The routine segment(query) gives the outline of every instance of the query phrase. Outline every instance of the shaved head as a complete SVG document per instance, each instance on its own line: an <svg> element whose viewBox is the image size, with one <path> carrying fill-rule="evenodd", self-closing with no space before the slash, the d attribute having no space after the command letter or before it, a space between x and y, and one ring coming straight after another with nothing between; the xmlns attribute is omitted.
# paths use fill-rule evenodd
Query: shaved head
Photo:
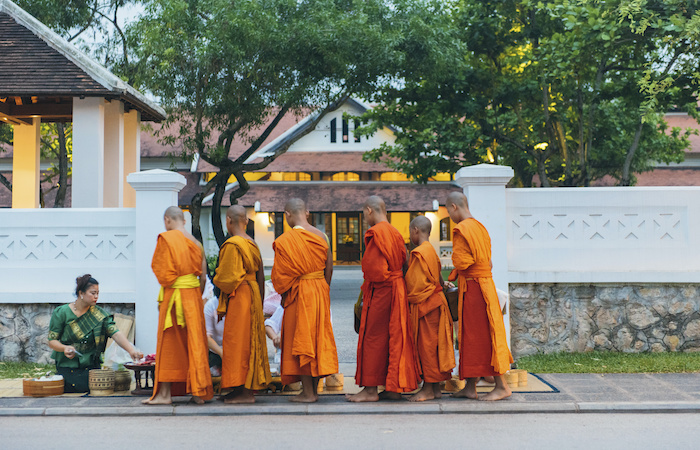
<svg viewBox="0 0 700 450"><path fill-rule="evenodd" d="M285 207L285 211L292 215L297 215L301 214L301 215L305 216L307 212L307 208L305 203L302 199L298 198L291 198L286 202Z"/></svg>
<svg viewBox="0 0 700 450"><path fill-rule="evenodd" d="M173 221L180 222L184 222L184 214L182 210L178 207L176 206L171 206L166 209L166 210L164 214L164 217L166 217Z"/></svg>
<svg viewBox="0 0 700 450"><path fill-rule="evenodd" d="M432 225L431 221L426 217L422 215L419 215L412 220L409 227L414 228L421 232L429 235L431 231Z"/></svg>
<svg viewBox="0 0 700 450"><path fill-rule="evenodd" d="M461 192L454 191L449 194L447 198L447 204L453 204L460 207L468 208L468 201L466 196Z"/></svg>
<svg viewBox="0 0 700 450"><path fill-rule="evenodd" d="M387 214L386 213L386 207L385 203L381 197L374 195L367 198L364 204L364 207L369 208L375 211L379 212L383 215Z"/></svg>
<svg viewBox="0 0 700 450"><path fill-rule="evenodd" d="M240 223L245 222L247 218L247 214L245 208L239 205L232 205L227 209L226 213L226 217L231 219L232 222L236 223Z"/></svg>

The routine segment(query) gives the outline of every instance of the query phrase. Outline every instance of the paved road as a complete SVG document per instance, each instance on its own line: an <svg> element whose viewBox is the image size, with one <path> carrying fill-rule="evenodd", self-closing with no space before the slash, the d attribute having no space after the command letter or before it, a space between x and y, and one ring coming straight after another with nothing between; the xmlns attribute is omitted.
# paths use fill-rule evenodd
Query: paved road
<svg viewBox="0 0 700 450"><path fill-rule="evenodd" d="M331 306L334 332L338 354L338 359L342 369L343 363L355 364L357 351L357 336L353 327L354 314L353 307L357 300L363 280L361 271L359 267L341 267L335 268L331 284Z"/></svg>
<svg viewBox="0 0 700 450"><path fill-rule="evenodd" d="M407 449L420 448L461 448L572 449L610 448L661 449L697 448L700 414L555 414L535 414L531 415L454 415L432 416L419 415L269 416L209 417L112 417L108 418L78 417L64 417L0 418L0 445L6 450L36 448L57 449L81 447L202 449L241 448L270 449L304 449L325 448L335 450L373 448Z"/></svg>

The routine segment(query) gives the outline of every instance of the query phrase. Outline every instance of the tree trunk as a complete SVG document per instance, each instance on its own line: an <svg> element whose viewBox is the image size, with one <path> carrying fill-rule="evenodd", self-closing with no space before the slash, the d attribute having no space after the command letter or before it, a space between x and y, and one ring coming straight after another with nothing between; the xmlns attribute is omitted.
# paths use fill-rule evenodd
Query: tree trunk
<svg viewBox="0 0 700 450"><path fill-rule="evenodd" d="M538 175L540 179L540 187L552 187L549 181L546 173L545 158L543 157L538 157L537 159Z"/></svg>
<svg viewBox="0 0 700 450"><path fill-rule="evenodd" d="M12 191L12 185L9 181L4 175L0 174L0 184L4 185L9 191Z"/></svg>
<svg viewBox="0 0 700 450"><path fill-rule="evenodd" d="M68 155L66 142L65 125L64 123L56 122L58 142L59 143L58 154L58 163L59 175L57 192L54 204L54 208L63 208L65 204L65 199L67 191L68 169Z"/></svg>
<svg viewBox="0 0 700 450"><path fill-rule="evenodd" d="M643 128L643 122L640 117L640 122L635 134L632 144L628 150L625 161L623 165L622 171L622 175L620 185L623 186L630 186L631 182L631 176L630 172L631 168L631 164L635 153L638 148Z"/></svg>
<svg viewBox="0 0 700 450"><path fill-rule="evenodd" d="M211 214L212 228L216 241L219 247L226 241L226 235L224 232L221 217L221 204L229 176L228 172L224 174L221 172L217 175L221 177L216 183L214 195L212 202L212 210Z"/></svg>
<svg viewBox="0 0 700 450"><path fill-rule="evenodd" d="M192 223L192 235L203 244L203 240L201 230L200 222L202 202L204 195L201 191L193 196L190 207L190 211Z"/></svg>

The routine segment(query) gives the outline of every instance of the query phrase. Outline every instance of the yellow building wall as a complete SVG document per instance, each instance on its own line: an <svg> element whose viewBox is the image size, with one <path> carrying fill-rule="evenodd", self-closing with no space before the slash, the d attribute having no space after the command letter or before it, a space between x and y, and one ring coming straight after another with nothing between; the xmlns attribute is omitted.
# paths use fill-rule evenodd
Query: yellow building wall
<svg viewBox="0 0 700 450"><path fill-rule="evenodd" d="M410 213L406 212L392 212L390 218L390 223L400 232L404 239L405 244L409 242L410 236L409 232L410 218Z"/></svg>

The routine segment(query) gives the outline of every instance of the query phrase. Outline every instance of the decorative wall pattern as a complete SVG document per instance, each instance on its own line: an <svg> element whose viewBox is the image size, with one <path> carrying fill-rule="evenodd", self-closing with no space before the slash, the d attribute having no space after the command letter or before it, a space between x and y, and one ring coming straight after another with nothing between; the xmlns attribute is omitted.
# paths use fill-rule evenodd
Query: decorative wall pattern
<svg viewBox="0 0 700 450"><path fill-rule="evenodd" d="M134 261L134 235L130 233L100 232L47 232L42 233L38 230L31 233L21 232L0 232L0 260L11 261L37 260L46 261L61 260L78 261L89 260L112 261Z"/></svg>
<svg viewBox="0 0 700 450"><path fill-rule="evenodd" d="M640 207L627 211L623 210L582 213L555 213L517 214L512 217L510 223L511 239L515 241L548 242L570 242L615 241L632 245L639 245L639 241L647 241L678 242L686 239L687 217L680 208L665 208L661 211L640 212Z"/></svg>

